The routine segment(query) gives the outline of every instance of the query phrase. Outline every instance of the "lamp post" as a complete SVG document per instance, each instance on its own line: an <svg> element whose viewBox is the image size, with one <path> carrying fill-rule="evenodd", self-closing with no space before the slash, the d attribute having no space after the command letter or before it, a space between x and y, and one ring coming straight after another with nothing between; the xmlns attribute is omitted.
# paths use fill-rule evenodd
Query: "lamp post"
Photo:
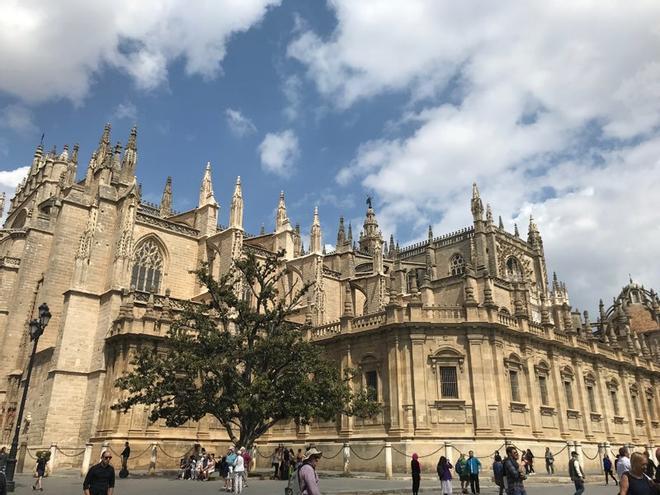
<svg viewBox="0 0 660 495"><path fill-rule="evenodd" d="M15 425L15 431L6 466L7 492L13 492L15 488L14 476L17 461L16 456L17 456L20 432L24 410L36 352L39 339L52 316L46 303L44 303L38 307L39 317L30 321L29 326L30 341L34 342L28 365L27 373L21 401Z"/></svg>

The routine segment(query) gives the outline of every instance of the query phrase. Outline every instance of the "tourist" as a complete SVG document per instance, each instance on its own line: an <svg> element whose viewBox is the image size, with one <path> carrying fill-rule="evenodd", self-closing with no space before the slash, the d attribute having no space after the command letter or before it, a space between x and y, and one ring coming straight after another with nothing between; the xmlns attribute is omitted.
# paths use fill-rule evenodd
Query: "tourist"
<svg viewBox="0 0 660 495"><path fill-rule="evenodd" d="M273 475L273 479L279 479L280 453L280 447L276 447L271 457L271 465L274 470Z"/></svg>
<svg viewBox="0 0 660 495"><path fill-rule="evenodd" d="M453 466L451 465L450 461L445 458L445 456L441 456L437 465L437 473L439 478L441 482L441 487L443 495L452 495L452 477L451 470Z"/></svg>
<svg viewBox="0 0 660 495"><path fill-rule="evenodd" d="M5 471L4 469L0 469L0 495L7 495L7 482L6 478Z"/></svg>
<svg viewBox="0 0 660 495"><path fill-rule="evenodd" d="M457 461L455 470L459 477L461 488L461 493L466 494L467 492L467 487L469 483L469 473L466 466L466 459L464 454L460 453L459 459Z"/></svg>
<svg viewBox="0 0 660 495"><path fill-rule="evenodd" d="M421 466L419 462L417 453L413 453L411 463L412 487L412 495L418 495L419 490L420 486L421 472Z"/></svg>
<svg viewBox="0 0 660 495"><path fill-rule="evenodd" d="M504 463L504 469L507 482L507 495L526 495L526 491L524 487L524 481L526 477L523 469L518 462L519 456L518 450L514 446L509 446L506 450L507 457Z"/></svg>
<svg viewBox="0 0 660 495"><path fill-rule="evenodd" d="M88 472L84 480L83 485L84 495L112 495L115 484L115 473L114 468L110 463L112 456L108 450L102 453L101 462L91 467Z"/></svg>
<svg viewBox="0 0 660 495"><path fill-rule="evenodd" d="M197 479L198 469L198 465L199 463L193 454L190 456L189 467L189 472L190 474L189 479L191 480L195 480Z"/></svg>
<svg viewBox="0 0 660 495"><path fill-rule="evenodd" d="M656 484L660 484L660 447L658 447L655 452L656 456L657 464L656 470L655 481Z"/></svg>
<svg viewBox="0 0 660 495"><path fill-rule="evenodd" d="M584 480L585 478L584 473L579 461L578 453L574 451L571 454L571 458L569 462L569 475L575 486L575 495L581 495L584 491Z"/></svg>
<svg viewBox="0 0 660 495"><path fill-rule="evenodd" d="M1 449L0 447L0 471L3 472L6 470L6 465L8 457L8 455L6 451L6 447L2 447Z"/></svg>
<svg viewBox="0 0 660 495"><path fill-rule="evenodd" d="M481 467L481 463L478 458L475 457L473 452L471 449L468 454L468 458L466 464L467 469L469 474L470 486L472 495L480 493L479 478L479 474Z"/></svg>
<svg viewBox="0 0 660 495"><path fill-rule="evenodd" d="M545 462L547 474L554 474L554 456L551 451L549 447L546 447L545 454Z"/></svg>
<svg viewBox="0 0 660 495"><path fill-rule="evenodd" d="M298 449L298 451L296 457L296 464L295 469L300 469L298 468L302 465L303 459L303 455L302 449Z"/></svg>
<svg viewBox="0 0 660 495"><path fill-rule="evenodd" d="M122 470L126 470L127 472L127 463L130 456L131 449L130 448L129 443L130 442L126 441L125 446L120 455L121 457L121 462Z"/></svg>
<svg viewBox="0 0 660 495"><path fill-rule="evenodd" d="M603 469L605 474L605 478L606 484L610 484L609 483L610 476L615 483L615 485L618 485L618 480L614 477L612 469L613 468L612 463L612 461L610 460L608 455L606 454L603 458Z"/></svg>
<svg viewBox="0 0 660 495"><path fill-rule="evenodd" d="M297 473L298 473L297 477L300 485L300 493L306 495L321 495L319 483L319 478L316 470L319 461L323 453L314 447L312 447L303 455L303 463Z"/></svg>
<svg viewBox="0 0 660 495"><path fill-rule="evenodd" d="M620 495L653 495L655 491L654 485L652 480L648 478L645 474L647 459L643 454L635 452L630 459L630 469L622 474L620 478Z"/></svg>
<svg viewBox="0 0 660 495"><path fill-rule="evenodd" d="M216 468L216 464L214 455L215 454L211 453L207 455L207 461L203 471L203 478L201 479L208 481L213 472L215 472Z"/></svg>
<svg viewBox="0 0 660 495"><path fill-rule="evenodd" d="M234 487L235 480L234 475L234 471L236 460L237 455L233 446L231 446L227 452L226 461L228 465L228 472L227 477L228 483L228 487L227 491L233 491Z"/></svg>
<svg viewBox="0 0 660 495"><path fill-rule="evenodd" d="M646 476L650 479L653 480L655 477L656 471L656 467L648 452L644 452L643 454L646 458L647 467L645 471Z"/></svg>
<svg viewBox="0 0 660 495"><path fill-rule="evenodd" d="M525 461L525 468L528 475L534 474L535 472L533 466L534 456L530 449L527 449L524 457Z"/></svg>
<svg viewBox="0 0 660 495"><path fill-rule="evenodd" d="M244 449L242 446L238 453L235 457L233 465L234 469L233 486L233 493L238 494L242 493L243 488L244 474L243 474L245 470L244 459L242 455Z"/></svg>
<svg viewBox="0 0 660 495"><path fill-rule="evenodd" d="M629 457L629 450L625 447L621 447L619 450L619 456L618 461L616 464L616 469L619 480L621 480L624 473L630 470L631 466L631 461Z"/></svg>
<svg viewBox="0 0 660 495"><path fill-rule="evenodd" d="M46 466L48 461L45 454L41 453L43 454L38 455L35 468L35 474L36 480L32 487L33 490L43 491L43 477L45 476Z"/></svg>
<svg viewBox="0 0 660 495"><path fill-rule="evenodd" d="M504 468L503 461L499 453L500 452L496 452L494 457L493 470L493 479L495 483L499 488L499 495L503 495L504 487L505 487L504 480Z"/></svg>
<svg viewBox="0 0 660 495"><path fill-rule="evenodd" d="M244 448L240 449L243 451L242 456L244 460L244 463L245 469L243 472L243 487L247 489L248 483L248 474L251 468L251 464L252 458L248 451Z"/></svg>
<svg viewBox="0 0 660 495"><path fill-rule="evenodd" d="M231 484L229 474L230 471L228 462L227 461L227 456L222 456L219 466L219 475L224 481L224 485L223 489L227 492L231 490Z"/></svg>
<svg viewBox="0 0 660 495"><path fill-rule="evenodd" d="M280 479L285 480L289 478L289 469L291 462L292 458L290 456L290 451L286 448L281 446L280 473Z"/></svg>

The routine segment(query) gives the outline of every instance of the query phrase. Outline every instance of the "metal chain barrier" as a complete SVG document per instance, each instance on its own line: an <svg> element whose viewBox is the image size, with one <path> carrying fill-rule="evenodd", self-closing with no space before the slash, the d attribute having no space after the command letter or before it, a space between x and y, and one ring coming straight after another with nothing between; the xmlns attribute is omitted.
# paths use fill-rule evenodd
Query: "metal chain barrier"
<svg viewBox="0 0 660 495"><path fill-rule="evenodd" d="M77 457L84 454L86 449L83 448L82 450L77 453L73 454L68 454L62 450L59 446L56 446L56 450L60 453L66 457ZM67 448L67 450L73 450L76 448Z"/></svg>
<svg viewBox="0 0 660 495"><path fill-rule="evenodd" d="M184 457L187 457L189 453L193 450L194 446L188 449L182 454L177 456L175 454L175 456L168 454L160 444L158 444L157 447L164 455L172 459L180 459Z"/></svg>
<svg viewBox="0 0 660 495"><path fill-rule="evenodd" d="M363 461L370 461L378 457L385 448L385 446L384 446L373 456L368 458L364 458L359 455L355 451L352 447L349 447L351 452L359 459Z"/></svg>
<svg viewBox="0 0 660 495"><path fill-rule="evenodd" d="M33 456L30 452L30 449L28 448L26 448L26 451L29 457L34 460L37 460L37 457ZM33 449L36 451L38 451L37 449ZM38 449L40 450L42 449Z"/></svg>
<svg viewBox="0 0 660 495"><path fill-rule="evenodd" d="M255 450L256 453L262 458L266 459L270 459L272 456L272 454L268 455L266 455L262 454L259 448L257 447Z"/></svg>
<svg viewBox="0 0 660 495"><path fill-rule="evenodd" d="M562 452L568 448L568 445L565 445L562 449L555 453L553 453L551 452L553 456L553 457L558 455L562 453Z"/></svg>
<svg viewBox="0 0 660 495"><path fill-rule="evenodd" d="M107 448L111 453L117 457L120 457L120 454L111 447L113 446L108 445Z"/></svg>
<svg viewBox="0 0 660 495"><path fill-rule="evenodd" d="M584 450L582 452L585 457L590 460L594 460L598 458L600 453L598 450L595 455L592 457L588 456Z"/></svg>
<svg viewBox="0 0 660 495"><path fill-rule="evenodd" d="M138 454L134 456L132 456L129 458L133 460L137 458L150 451L152 447L150 444L149 446L144 449L143 451Z"/></svg>
<svg viewBox="0 0 660 495"><path fill-rule="evenodd" d="M329 460L338 457L343 451L344 447L342 446L337 453L332 456L329 456L323 455L323 459Z"/></svg>

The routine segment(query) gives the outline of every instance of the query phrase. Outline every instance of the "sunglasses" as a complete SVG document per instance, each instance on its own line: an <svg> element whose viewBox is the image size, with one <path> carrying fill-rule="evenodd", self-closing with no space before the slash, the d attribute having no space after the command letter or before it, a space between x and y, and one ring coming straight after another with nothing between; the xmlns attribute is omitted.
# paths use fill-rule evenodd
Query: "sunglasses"
<svg viewBox="0 0 660 495"><path fill-rule="evenodd" d="M112 456L102 456L104 457L102 458L107 460L112 459Z"/></svg>

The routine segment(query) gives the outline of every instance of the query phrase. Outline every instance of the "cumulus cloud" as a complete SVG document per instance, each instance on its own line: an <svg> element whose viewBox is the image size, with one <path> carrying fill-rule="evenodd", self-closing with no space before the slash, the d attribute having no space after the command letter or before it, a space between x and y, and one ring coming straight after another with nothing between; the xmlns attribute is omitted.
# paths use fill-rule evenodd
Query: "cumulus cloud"
<svg viewBox="0 0 660 495"><path fill-rule="evenodd" d="M92 2L81 0L67 0L51 2L8 0L0 4L0 60L11 69L0 72L0 90L28 101L41 101L57 98L66 98L78 102L87 95L94 76L106 69L119 69L130 75L139 88L153 89L167 80L168 64L177 59L183 60L186 73L212 79L220 72L228 41L232 35L247 30L261 20L269 8L279 4L281 0L225 0L196 2L193 8L185 1L144 0L139 2L128 0L103 0Z"/></svg>
<svg viewBox="0 0 660 495"><path fill-rule="evenodd" d="M33 121L33 115L31 110L23 105L19 104L9 104L0 111L0 128L8 129L20 134L28 134L37 132L37 128Z"/></svg>
<svg viewBox="0 0 660 495"><path fill-rule="evenodd" d="M229 128L234 135L238 137L242 137L257 131L256 127L250 119L245 116L238 110L228 108L225 112L226 121Z"/></svg>
<svg viewBox="0 0 660 495"><path fill-rule="evenodd" d="M660 281L660 269L651 257L660 249L660 228L656 224L660 207L658 154L660 142L660 67L656 55L660 40L660 3L640 3L633 8L626 2L534 2L443 2L416 0L396 5L386 0L366 2L336 0L331 3L338 21L335 31L326 38L304 29L289 46L288 55L302 62L321 95L343 107L395 91L408 93L409 103L400 116L410 133L377 138L362 144L351 161L336 176L340 185L356 180L377 193L381 207L378 215L395 226L412 226L414 236L423 236L427 223L432 221L437 232L456 229L471 221L468 204L470 184L477 179L484 197L506 218L509 227L515 220L523 231L528 213L533 212L545 237L548 264L564 274L578 306L593 306L598 297L614 296L629 271L650 283Z"/></svg>
<svg viewBox="0 0 660 495"><path fill-rule="evenodd" d="M281 176L285 176L289 175L295 161L299 155L299 148L298 139L293 131L289 129L278 133L268 133L259 146L260 159L264 170Z"/></svg>
<svg viewBox="0 0 660 495"><path fill-rule="evenodd" d="M135 122L137 119L137 108L131 101L127 101L117 105L114 112L114 117L119 120L126 119Z"/></svg>
<svg viewBox="0 0 660 495"><path fill-rule="evenodd" d="M0 196L5 195L5 202L3 214L0 217L0 225L4 224L5 219L10 205L9 202L13 196L16 188L23 178L27 176L30 166L25 166L10 170L0 170Z"/></svg>

